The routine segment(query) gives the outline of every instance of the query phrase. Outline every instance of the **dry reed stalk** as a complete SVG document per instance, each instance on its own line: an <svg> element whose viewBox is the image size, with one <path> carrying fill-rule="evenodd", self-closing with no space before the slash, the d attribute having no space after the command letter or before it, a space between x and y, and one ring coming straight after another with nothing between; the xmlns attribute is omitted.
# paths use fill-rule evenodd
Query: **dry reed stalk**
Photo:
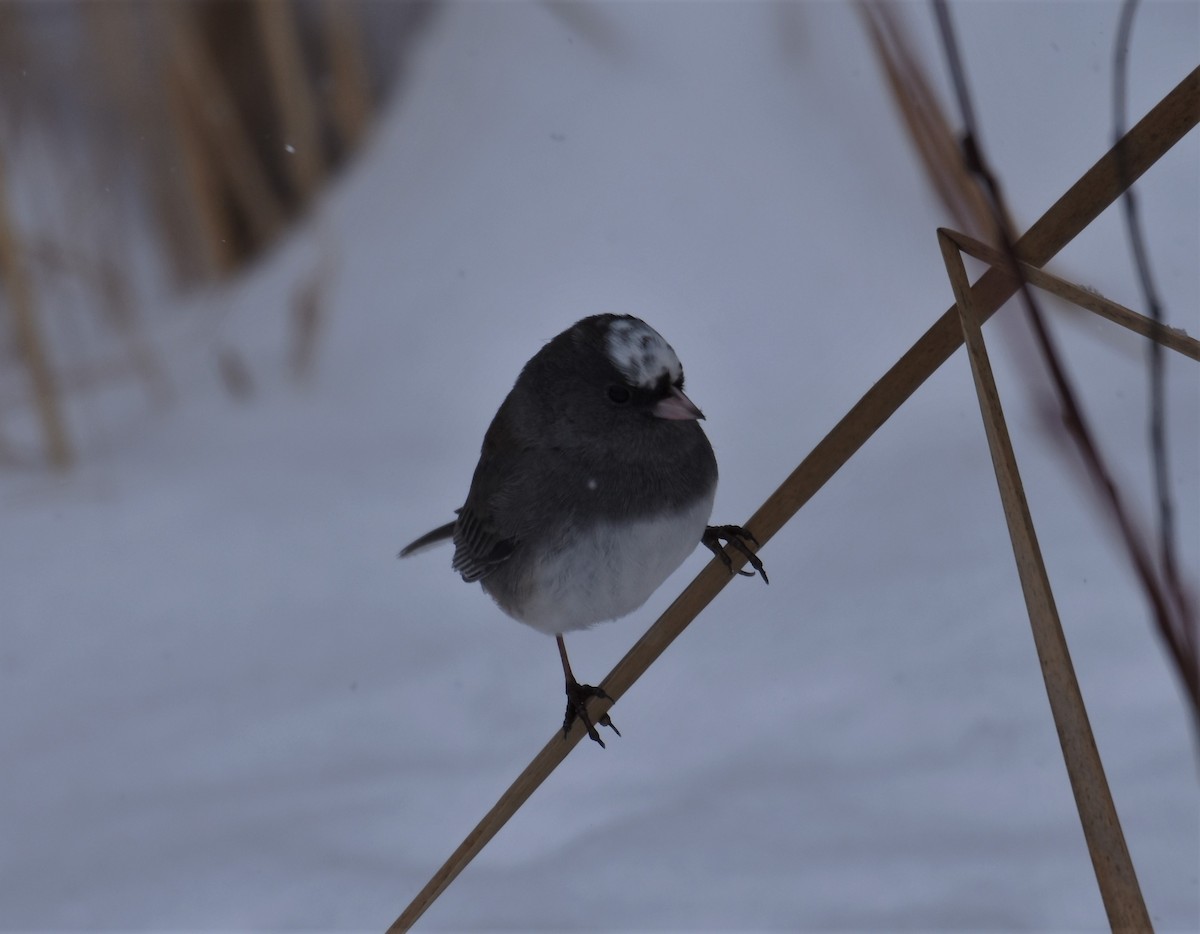
<svg viewBox="0 0 1200 934"><path fill-rule="evenodd" d="M203 235L207 222L193 220L198 208L190 204L188 153L183 153L185 172L175 172L184 138L163 117L166 110L176 111L164 81L154 87L149 75L164 76L166 55L155 41L142 55L132 51L146 48L142 29L150 18L140 0L110 0L104 3L87 3L82 5L91 47L109 99L115 103L121 116L121 136L124 141L137 140L136 153L150 203L158 221L154 231L176 281L189 281L207 276L217 265L206 256L210 248ZM118 159L128 159L128 148L113 151Z"/></svg>
<svg viewBox="0 0 1200 934"><path fill-rule="evenodd" d="M993 244L1000 243L986 195L963 163L958 135L933 89L925 62L904 26L905 5L880 0L858 0L857 5L892 93L895 106L903 119L929 185L957 227ZM1015 361L1023 370L1022 390L1030 395L1038 408L1047 409L1054 405L1053 388L1033 355L1019 354ZM1018 329L1020 318L1002 321L1011 340L1023 340L1023 332Z"/></svg>
<svg viewBox="0 0 1200 934"><path fill-rule="evenodd" d="M321 265L317 272L298 286L292 295L290 344L288 357L290 374L293 380L299 383L310 378L314 370L319 340L327 316L326 286L329 275L327 262Z"/></svg>
<svg viewBox="0 0 1200 934"><path fill-rule="evenodd" d="M129 359L123 355L101 356L75 364L55 375L56 388L63 399L90 395L128 379L130 364ZM25 411L31 404L26 392L18 390L12 393L0 393L0 420L8 414ZM152 401L162 401L162 395L157 395ZM170 392L169 384L163 390Z"/></svg>
<svg viewBox="0 0 1200 934"><path fill-rule="evenodd" d="M958 227L994 240L994 224L983 192L963 166L955 133L922 67L913 51L912 42L904 29L896 5L878 0L858 0L857 7L911 141L919 156L928 181Z"/></svg>
<svg viewBox="0 0 1200 934"><path fill-rule="evenodd" d="M1130 515L1121 492L1101 453L1085 413L1032 289L1018 274L1017 285L1038 352L1058 400L1062 424L1078 455L1092 488L1117 531L1153 614L1154 621L1186 688L1196 722L1200 727L1200 657L1195 650L1197 623L1188 598L1181 588L1169 592L1156 567L1151 551ZM963 162L986 192L1011 270L1019 272L1021 259L1015 245L1015 233L998 180L986 162L974 114L974 109L948 3L944 0L933 0L933 9L964 126L962 141ZM1128 195L1132 182L1125 172L1126 153L1117 146L1115 165L1118 186ZM1152 456L1157 468L1162 466L1160 444L1151 442ZM1156 354L1161 346L1152 342L1151 348Z"/></svg>
<svg viewBox="0 0 1200 934"><path fill-rule="evenodd" d="M203 132L199 126L182 79L175 64L169 60L165 65L168 107L176 138L175 148L182 162L189 195L188 205L201 232L200 243L204 259L203 270L207 273L225 274L236 268L237 256L227 219L221 208L222 190L203 140Z"/></svg>
<svg viewBox="0 0 1200 934"><path fill-rule="evenodd" d="M144 329L129 274L132 264L128 237L112 237L108 231L138 223L130 213L131 203L125 198L74 198L68 202L83 214L78 223L68 218L69 229L55 243L45 242L32 250L42 269L50 269L59 277L72 276L93 293L104 318L124 344L131 370L139 377L150 396L169 397L169 382ZM121 186L120 177L125 170L128 151L119 141L140 133L144 139L149 121L140 117L151 107L138 73L139 58L128 50L137 49L134 8L127 0L116 0L107 4L85 4L80 12L91 36L87 47L110 98L117 106L118 116L92 135L111 140L94 146L87 164L96 177L93 190L109 192ZM98 224L93 219L97 211L110 212Z"/></svg>
<svg viewBox="0 0 1200 934"><path fill-rule="evenodd" d="M63 241L34 241L27 245L26 257L53 280L65 281L75 277L90 294L96 296L104 318L126 343L126 371L131 367L139 375L149 392L163 398L169 395L169 381L142 327L125 270L129 265L103 255L104 251L119 249L97 237L95 256L89 256L78 250L64 246ZM64 373L58 384L69 393L75 382Z"/></svg>
<svg viewBox="0 0 1200 934"><path fill-rule="evenodd" d="M943 231L939 231L939 244L953 290L1002 503L1049 701L1083 830L1108 918L1113 930L1152 930L1151 925L1098 751L1063 632L1018 469L965 267L955 242Z"/></svg>
<svg viewBox="0 0 1200 934"><path fill-rule="evenodd" d="M355 148L361 140L369 119L371 102L369 74L363 57L363 46L357 18L357 5L344 0L325 0L322 5L327 43L327 51L333 82L332 116L338 129L344 151Z"/></svg>
<svg viewBox="0 0 1200 934"><path fill-rule="evenodd" d="M285 223L286 213L263 166L260 162L232 99L230 89L218 65L199 35L186 4L164 4L156 7L166 19L173 53L168 61L171 77L177 80L178 95L192 119L186 123L193 131L189 148L221 173L230 193L244 214L256 243L269 243Z"/></svg>
<svg viewBox="0 0 1200 934"><path fill-rule="evenodd" d="M217 350L217 366L223 387L231 398L240 402L245 402L252 398L255 392L255 383L250 370L240 352L231 345L224 345Z"/></svg>
<svg viewBox="0 0 1200 934"><path fill-rule="evenodd" d="M1022 262L1019 266L1019 276L1031 284L1078 306L1097 314L1138 334L1151 339L1194 360L1200 361L1200 341L1189 336L1184 330L1156 323L1153 319L1135 312L1096 293ZM942 234L961 250L993 267L1011 272L1009 260L1002 252L957 231L943 230Z"/></svg>
<svg viewBox="0 0 1200 934"><path fill-rule="evenodd" d="M1200 687L1200 616L1195 605L1195 593L1184 586L1178 567L1174 497L1172 489L1166 418L1166 364L1162 345L1155 343L1149 347L1148 362L1149 394L1148 433L1156 506L1158 559L1164 586L1177 622L1176 635L1187 642L1195 667L1192 680ZM1128 240L1145 306L1152 321L1159 325L1164 324L1164 307L1153 275L1136 192L1130 186L1122 199ZM1119 17L1113 60L1113 137L1118 138L1124 130L1127 108L1129 47L1139 0L1124 0ZM1197 715L1200 716L1200 697L1197 697Z"/></svg>
<svg viewBox="0 0 1200 934"><path fill-rule="evenodd" d="M324 172L320 124L306 70L294 11L286 0L256 0L253 5L262 43L265 49L271 90L280 118L280 123L289 156L285 161L294 189L301 201L307 202L320 185Z"/></svg>
<svg viewBox="0 0 1200 934"><path fill-rule="evenodd" d="M11 223L6 186L6 165L0 156L0 279L6 292L14 326L17 351L28 375L35 408L42 431L47 457L51 465L61 470L69 467L72 461L72 452L62 411L57 381L45 349L38 320L33 288L29 273L28 258L24 253L20 239Z"/></svg>
<svg viewBox="0 0 1200 934"><path fill-rule="evenodd" d="M894 364L819 443L745 525L764 546L928 378L961 346L964 340L956 303ZM1016 244L1018 257L1036 266L1043 266L1200 121L1200 67L1185 78L1051 206ZM557 731L390 927L389 932L407 931L561 762L584 734L578 723L564 740ZM714 558L627 653L601 684L612 700L594 699L587 709L594 722L611 707L734 576ZM989 269L970 290L971 303L981 324L1017 291L1018 283L1004 271ZM733 569L741 569L746 560L734 553Z"/></svg>

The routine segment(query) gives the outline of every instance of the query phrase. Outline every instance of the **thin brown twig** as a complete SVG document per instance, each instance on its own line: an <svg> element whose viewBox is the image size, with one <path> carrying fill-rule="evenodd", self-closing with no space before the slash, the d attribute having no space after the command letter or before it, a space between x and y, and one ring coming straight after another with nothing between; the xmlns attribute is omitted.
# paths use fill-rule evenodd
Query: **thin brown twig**
<svg viewBox="0 0 1200 934"><path fill-rule="evenodd" d="M930 376L962 345L963 337L955 304L900 358L818 444L744 525L764 546ZM1121 185L1114 162L1121 149L1131 184L1200 121L1200 67L1180 83L1052 205L1015 245L1018 256L1038 267L1046 263L1121 195ZM389 932L407 931L413 925L552 772L584 735L578 723L564 739L557 731L389 928ZM735 575L714 558L626 654L601 685L612 699L592 699L588 709L594 722L613 705ZM970 291L981 324L1017 291L1014 279L1001 270L987 270ZM742 568L745 558L733 555L733 570Z"/></svg>
<svg viewBox="0 0 1200 934"><path fill-rule="evenodd" d="M1168 450L1166 408L1165 359L1160 346L1152 342L1148 349L1149 389L1149 422L1148 433L1157 505L1159 558L1165 588L1181 621L1180 636L1187 644L1189 654L1200 668L1200 623L1179 573L1176 555L1175 515L1171 487ZM1138 200L1133 186L1127 186L1121 200L1129 243L1145 305L1151 319L1160 327L1164 321L1164 311L1158 294L1142 229ZM1128 48L1139 0L1125 0L1122 6L1114 50L1113 85L1113 139L1123 135L1126 119L1126 96Z"/></svg>
<svg viewBox="0 0 1200 934"><path fill-rule="evenodd" d="M358 6L343 0L322 0L323 32L332 81L332 117L338 129L343 150L351 150L359 144L367 128L372 105L369 73L365 62Z"/></svg>
<svg viewBox="0 0 1200 934"><path fill-rule="evenodd" d="M1167 326L1108 299L1098 293L1038 269L1027 263L1018 262L1018 272L1012 272L1009 256L959 231L943 230L944 234L961 250L993 267L1009 271L1014 276L1023 276L1029 283L1109 320L1194 360L1200 361L1200 341L1188 335L1184 330Z"/></svg>
<svg viewBox="0 0 1200 934"><path fill-rule="evenodd" d="M204 42L195 22L195 12L188 4L153 7L165 20L173 54L167 62L168 78L178 90L178 103L186 107L195 136L194 142L200 146L210 165L210 176L219 172L230 196L236 201L255 237L261 242L270 242L287 220L287 211L277 194L266 169L254 148L252 139L237 108L228 80Z"/></svg>
<svg viewBox="0 0 1200 934"><path fill-rule="evenodd" d="M57 469L64 469L71 465L73 455L63 412L58 380L45 347L30 275L29 264L19 235L12 225L7 196L5 161L0 156L0 280L8 299L20 359L28 374L31 393L42 431L48 462Z"/></svg>
<svg viewBox="0 0 1200 934"><path fill-rule="evenodd" d="M324 175L324 159L320 121L304 62L295 8L286 0L256 0L253 5L266 60L270 87L274 98L289 156L285 161L294 191L305 201L312 197Z"/></svg>
<svg viewBox="0 0 1200 934"><path fill-rule="evenodd" d="M957 227L991 244L999 243L988 201L977 179L967 171L962 158L958 135L929 74L929 62L905 27L905 15L911 6L884 0L859 0L858 5L891 90L896 108L904 118L911 145L917 154L928 184ZM1014 359L1025 375L1020 388L1031 396L1039 410L1053 408L1053 389L1033 354L1020 353ZM1009 340L1024 345L1028 340L1020 318L1004 317L999 324ZM878 32L884 41L874 38ZM911 112L921 119L912 119Z"/></svg>
<svg viewBox="0 0 1200 934"><path fill-rule="evenodd" d="M963 159L969 170L979 179L990 200L1003 251L1018 274L1016 284L1044 364L1052 380L1060 405L1062 422L1076 446L1093 485L1116 527L1151 610L1158 630L1186 690L1196 724L1200 728L1200 663L1190 633L1197 629L1189 611L1177 616L1174 605L1166 596L1149 551L1126 508L1120 490L1100 450L1056 344L1028 282L1019 275L1020 261L1014 232L999 183L984 157L946 0L932 0L965 126L962 139ZM1135 180L1126 170L1127 151L1119 145L1114 147L1114 167L1123 193Z"/></svg>
<svg viewBox="0 0 1200 934"><path fill-rule="evenodd" d="M939 244L957 303L968 356L1043 677L1079 816L1106 912L1113 930L1151 930L1151 925L1092 730L1061 625L1018 468L962 257L952 238L943 230L938 231Z"/></svg>
<svg viewBox="0 0 1200 934"><path fill-rule="evenodd" d="M928 181L958 227L984 239L994 239L991 216L986 199L977 183L964 168L951 124L921 64L914 54L912 40L904 28L898 5L881 0L860 0L856 5L882 68L897 109L903 119L911 141L918 153Z"/></svg>

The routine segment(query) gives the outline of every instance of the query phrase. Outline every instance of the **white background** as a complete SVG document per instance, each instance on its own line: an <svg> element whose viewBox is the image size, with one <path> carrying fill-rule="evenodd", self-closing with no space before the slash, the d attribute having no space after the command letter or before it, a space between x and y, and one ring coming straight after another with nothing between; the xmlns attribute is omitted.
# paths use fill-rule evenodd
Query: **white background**
<svg viewBox="0 0 1200 934"><path fill-rule="evenodd" d="M179 314L221 321L204 340L164 338L182 402L97 450L72 475L0 474L0 925L18 928L385 928L555 730L563 708L554 642L513 622L449 570L449 549L397 563L398 546L450 517L465 495L484 429L526 358L578 317L609 310L643 315L678 351L723 471L713 520L743 522L837 420L951 302L934 230L945 222L910 151L853 8L836 4L633 3L589 8L602 27L584 32L543 4L447 6L411 65L411 86L380 124L368 151L281 251L232 287L184 302ZM735 580L612 712L624 738L579 747L424 918L430 929L1100 929L1106 924L1049 714L966 361L960 350L763 551L773 583ZM1078 469L1023 384L1036 372L1011 306L986 329L1038 531L1103 758L1152 917L1160 930L1194 929L1199 916L1197 749L1185 706L1132 576ZM973 3L954 7L986 146L1021 225L1027 226L1108 148L1115 4ZM1046 302L1100 439L1138 515L1149 516L1143 341ZM1200 144L1194 132L1138 183L1155 269L1172 323L1200 333ZM1200 9L1195 3L1146 3L1132 44L1130 117L1138 118L1197 64ZM1183 570L1195 583L1200 555L1197 367L1174 356L1169 400ZM298 391L282 377L291 290L328 261L336 275L315 383ZM1142 308L1117 211L1109 210L1050 269ZM579 678L597 682L707 559L701 550L634 616L569 639ZM258 376L256 398L242 405L223 394L211 358L218 343L240 347ZM905 7L938 82L945 76L926 6Z"/></svg>

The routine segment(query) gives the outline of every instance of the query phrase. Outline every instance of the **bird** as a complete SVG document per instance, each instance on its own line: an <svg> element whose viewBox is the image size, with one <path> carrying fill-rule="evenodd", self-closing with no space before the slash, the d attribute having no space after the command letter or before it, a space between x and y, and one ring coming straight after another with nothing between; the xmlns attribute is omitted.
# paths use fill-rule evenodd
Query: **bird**
<svg viewBox="0 0 1200 934"><path fill-rule="evenodd" d="M703 413L684 393L684 371L672 346L648 323L632 315L604 314L585 317L550 340L526 363L487 429L467 496L455 519L421 536L400 551L404 558L450 540L455 547L451 567L468 583L478 582L508 616L556 638L568 696L562 736L580 719L591 740L606 746L585 708L591 697L611 699L602 687L578 683L569 662L563 634L628 615L640 607L701 543L733 570L727 546L742 554L754 570L737 572L769 581L761 561L747 543L759 546L751 532L737 525L708 525L719 477L714 451L700 425ZM596 722L621 736L607 712Z"/></svg>

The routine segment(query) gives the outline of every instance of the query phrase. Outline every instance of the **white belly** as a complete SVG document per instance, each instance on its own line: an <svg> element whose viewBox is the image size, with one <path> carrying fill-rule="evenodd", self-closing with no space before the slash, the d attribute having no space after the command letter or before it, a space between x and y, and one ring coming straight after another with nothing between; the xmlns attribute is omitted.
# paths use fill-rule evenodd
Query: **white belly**
<svg viewBox="0 0 1200 934"><path fill-rule="evenodd" d="M599 622L619 618L639 608L699 544L711 513L715 489L682 514L661 517L618 528L610 524L599 524L591 534L580 535L580 544L552 553L531 570L521 607L509 609L517 619L550 635L585 628Z"/></svg>

